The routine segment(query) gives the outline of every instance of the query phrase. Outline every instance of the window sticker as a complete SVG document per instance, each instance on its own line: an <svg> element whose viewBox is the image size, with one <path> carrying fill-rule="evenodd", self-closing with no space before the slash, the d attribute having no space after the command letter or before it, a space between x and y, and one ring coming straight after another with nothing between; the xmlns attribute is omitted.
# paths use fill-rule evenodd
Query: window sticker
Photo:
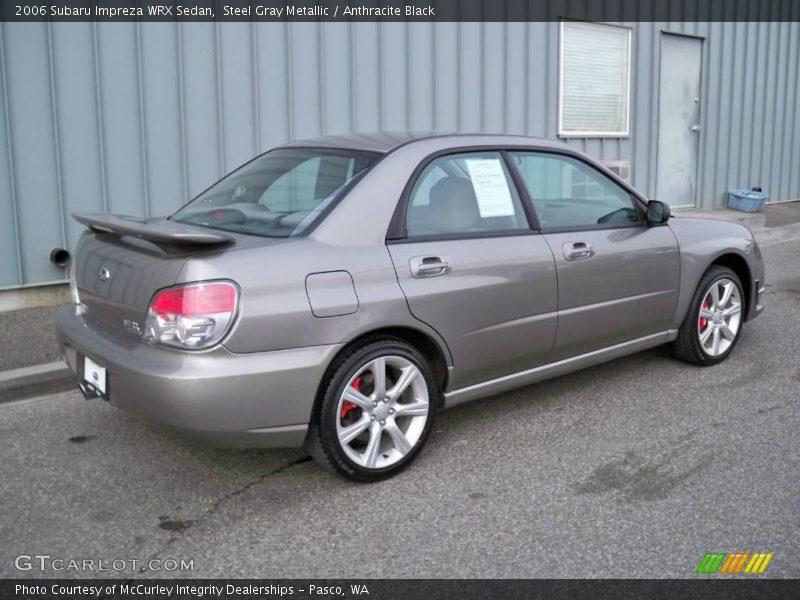
<svg viewBox="0 0 800 600"><path fill-rule="evenodd" d="M497 159L466 159L465 161L477 199L481 218L515 216L515 211L506 176L501 161Z"/></svg>

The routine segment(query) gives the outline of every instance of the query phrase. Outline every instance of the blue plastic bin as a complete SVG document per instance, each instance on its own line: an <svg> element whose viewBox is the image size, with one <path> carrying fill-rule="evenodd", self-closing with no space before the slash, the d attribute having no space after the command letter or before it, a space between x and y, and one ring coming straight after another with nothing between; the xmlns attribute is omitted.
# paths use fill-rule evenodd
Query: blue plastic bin
<svg viewBox="0 0 800 600"><path fill-rule="evenodd" d="M731 189L728 193L728 200L727 204L729 208L745 212L754 213L762 210L769 196L765 193L744 189Z"/></svg>

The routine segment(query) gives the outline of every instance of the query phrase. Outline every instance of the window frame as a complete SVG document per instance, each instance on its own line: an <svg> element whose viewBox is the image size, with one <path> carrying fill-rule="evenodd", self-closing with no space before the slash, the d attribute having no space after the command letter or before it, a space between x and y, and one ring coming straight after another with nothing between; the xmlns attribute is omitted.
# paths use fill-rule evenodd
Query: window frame
<svg viewBox="0 0 800 600"><path fill-rule="evenodd" d="M539 224L528 198L521 187L518 175L508 159L506 146L490 145L492 146L469 146L444 149L426 156L415 168L408 180L394 211L386 236L386 244L465 239L474 239L538 234ZM435 160L449 156L497 152L510 178L510 186L517 194L526 219L527 228L503 229L489 231L420 235L409 235L407 225L408 208L417 185L427 169Z"/></svg>
<svg viewBox="0 0 800 600"><path fill-rule="evenodd" d="M589 158L564 148L506 144L507 145L479 145L448 148L431 153L421 160L414 169L404 187L393 213L385 238L386 245L395 244L530 235L578 231L588 231L642 227L650 227L646 220L647 200L629 184L611 172L596 164ZM408 236L406 224L408 205L418 180L431 162L444 156L469 153L492 152L500 153L521 201L529 225L528 229L503 230L484 232L469 232L450 234L437 234L421 236ZM620 187L628 194L639 217L640 223L608 223L591 226L583 226L556 228L543 228L539 220L532 200L522 177L510 156L514 152L522 152L563 156L579 161Z"/></svg>
<svg viewBox="0 0 800 600"><path fill-rule="evenodd" d="M632 64L633 58L631 50L632 42L632 28L622 25L565 19L561 19L559 26L558 91L558 104L557 108L558 116L558 137L563 138L630 138L631 99L631 82L633 69ZM607 27L612 27L627 31L627 61L625 93L626 102L625 121L625 128L624 132L616 131L582 131L564 130L563 122L564 80L564 59L565 25L570 23L577 23Z"/></svg>
<svg viewBox="0 0 800 600"><path fill-rule="evenodd" d="M522 175L510 155L514 153L540 154L567 157L580 163L618 187L627 194L639 219L637 223L620 222L616 223L603 223L558 227L539 227L542 234L569 232L604 230L615 229L636 228L649 226L646 217L646 200L635 190L623 180L600 165L595 165L584 157L568 152L529 148L513 148L508 151L508 161L517 174L521 192L524 196L525 201L529 202L532 210L536 214L536 207L534 201L529 192ZM541 223L536 215L537 223Z"/></svg>

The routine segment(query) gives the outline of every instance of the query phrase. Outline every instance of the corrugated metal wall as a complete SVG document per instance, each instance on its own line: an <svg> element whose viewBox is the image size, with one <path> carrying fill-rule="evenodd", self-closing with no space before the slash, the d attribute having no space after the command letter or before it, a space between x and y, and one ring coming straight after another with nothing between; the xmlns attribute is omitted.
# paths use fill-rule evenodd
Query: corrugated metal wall
<svg viewBox="0 0 800 600"><path fill-rule="evenodd" d="M497 131L557 137L558 23L186 23L1 23L0 28L0 139L0 287L60 280L65 274L48 261L53 246L73 247L81 228L68 217L72 211L106 211L139 215L165 214L256 153L289 139L344 131L386 129ZM704 37L703 100L699 194L705 206L722 206L725 188L759 184L776 199L800 198L800 97L798 90L799 23L628 23L633 29L630 139L574 139L569 141L598 158L630 160L634 184L649 195L655 188L659 48L661 30Z"/></svg>

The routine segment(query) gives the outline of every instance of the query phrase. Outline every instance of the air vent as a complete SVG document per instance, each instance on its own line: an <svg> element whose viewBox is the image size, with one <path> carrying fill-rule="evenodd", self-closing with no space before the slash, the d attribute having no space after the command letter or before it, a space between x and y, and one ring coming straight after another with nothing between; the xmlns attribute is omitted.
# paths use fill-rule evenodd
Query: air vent
<svg viewBox="0 0 800 600"><path fill-rule="evenodd" d="M603 166L607 168L627 183L630 183L631 179L630 176L631 166L629 161L619 160L615 160L613 161L600 161Z"/></svg>

